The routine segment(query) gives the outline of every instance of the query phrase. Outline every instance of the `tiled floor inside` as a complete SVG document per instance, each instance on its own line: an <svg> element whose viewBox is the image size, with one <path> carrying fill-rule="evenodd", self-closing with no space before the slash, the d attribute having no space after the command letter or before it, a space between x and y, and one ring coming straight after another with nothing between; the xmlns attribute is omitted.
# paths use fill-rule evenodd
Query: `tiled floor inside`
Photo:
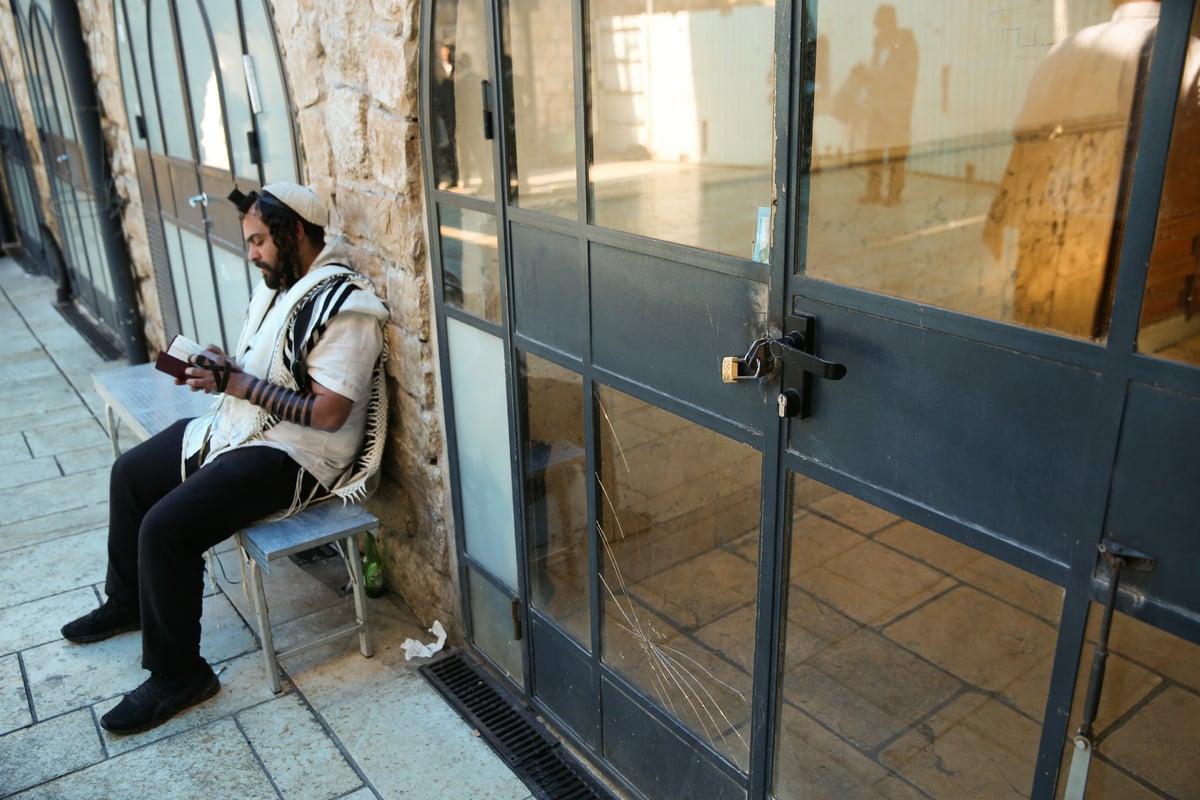
<svg viewBox="0 0 1200 800"><path fill-rule="evenodd" d="M531 793L418 672L419 660L406 661L400 644L406 639L434 640L395 593L369 602L376 656L364 660L354 639L345 639L287 659L284 692L272 695L251 629L236 554L227 548L221 554L220 581L205 599L203 654L220 672L221 693L154 730L121 739L101 730L97 719L147 676L140 668L140 636L131 633L86 646L67 644L58 632L63 623L95 607L104 595L108 468L112 457L91 375L125 362L103 362L53 307L54 283L28 274L8 258L0 260L0 538L0 797L72 800L127 798L366 800L370 798L487 798L525 800ZM321 568L304 569L286 561L266 578L277 642L281 646L352 613L351 602Z"/></svg>

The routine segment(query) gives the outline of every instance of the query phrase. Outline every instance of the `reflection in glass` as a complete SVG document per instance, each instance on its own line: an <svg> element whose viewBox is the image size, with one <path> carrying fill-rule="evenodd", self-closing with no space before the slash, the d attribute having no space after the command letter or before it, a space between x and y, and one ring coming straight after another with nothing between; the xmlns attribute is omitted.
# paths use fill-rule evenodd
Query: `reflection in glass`
<svg viewBox="0 0 1200 800"><path fill-rule="evenodd" d="M1200 13L1194 13L1189 46L1168 156L1154 244L1150 260L1141 314L1138 350L1169 359L1200 366L1200 209L1200 99Z"/></svg>
<svg viewBox="0 0 1200 800"><path fill-rule="evenodd" d="M866 798L1027 798L1031 789L1064 592L1056 586L805 477L790 474L792 507L790 565L773 788L775 798L843 797Z"/></svg>
<svg viewBox="0 0 1200 800"><path fill-rule="evenodd" d="M437 44L431 49L430 80L431 89L433 160L435 183L438 188L490 199L494 191L493 165L491 142L484 138L482 82L488 78L484 4L478 0L438 0L433 12L433 41Z"/></svg>
<svg viewBox="0 0 1200 800"><path fill-rule="evenodd" d="M984 12L972 4L945 2L932 14L870 0L852 0L820 8L812 99L813 131L806 270L811 276L967 313L1090 339L1103 339L1107 329L1123 199L1131 112L1157 17L1157 3L1120 5L1084 0L1012 5Z"/></svg>
<svg viewBox="0 0 1200 800"><path fill-rule="evenodd" d="M761 459L758 451L607 387L599 387L596 396L600 445L598 536L601 553L601 591L605 594L602 648L605 661L705 741L745 769L748 762L759 529Z"/></svg>
<svg viewBox="0 0 1200 800"><path fill-rule="evenodd" d="M473 314L497 323L501 320L498 254L495 219L493 215L450 206L441 206L440 211L440 228L444 301Z"/></svg>
<svg viewBox="0 0 1200 800"><path fill-rule="evenodd" d="M523 394L525 399L526 437L524 442L527 539L530 553L531 600L535 606L554 618L583 646L590 649L589 556L582 381L579 375L532 355L524 354L522 369Z"/></svg>
<svg viewBox="0 0 1200 800"><path fill-rule="evenodd" d="M546 3L535 0L505 0L503 12L503 76L507 110L509 200L515 205L574 219L577 215L573 33L571 2Z"/></svg>
<svg viewBox="0 0 1200 800"><path fill-rule="evenodd" d="M1095 745L1087 774L1087 800L1117 800L1194 797L1200 784L1200 730L1194 722L1200 717L1200 647L1120 613L1114 614L1110 631L1105 671L1092 731ZM1082 725L1084 704L1104 608L1093 602L1077 677L1062 766L1059 773L1057 797L1063 797L1074 749L1072 739Z"/></svg>
<svg viewBox="0 0 1200 800"><path fill-rule="evenodd" d="M259 141L265 184L281 181L296 181L296 171L291 108L282 101L272 102L268 100L262 103L262 109L253 115L260 134ZM245 19L246 50L252 59L252 69L258 83L260 98L287 98L289 94L284 83L279 53L271 33L273 26L269 19L264 0L240 3Z"/></svg>
<svg viewBox="0 0 1200 800"><path fill-rule="evenodd" d="M588 178L593 199L592 220L595 224L750 259L755 256L759 209L771 207L774 103L774 2L709 5L703 8L684 0L657 0L634 4L624 0L599 0L588 4L591 155Z"/></svg>

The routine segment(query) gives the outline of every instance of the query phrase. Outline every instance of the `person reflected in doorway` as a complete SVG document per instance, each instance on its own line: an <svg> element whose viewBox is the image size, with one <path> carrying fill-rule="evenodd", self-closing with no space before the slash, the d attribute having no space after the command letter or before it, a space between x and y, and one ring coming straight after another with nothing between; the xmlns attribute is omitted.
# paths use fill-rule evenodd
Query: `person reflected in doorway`
<svg viewBox="0 0 1200 800"><path fill-rule="evenodd" d="M432 106L434 117L434 133L435 179L439 188L453 188L459 185L459 173L456 136L455 65L454 46L444 42L439 48L439 56L432 70Z"/></svg>
<svg viewBox="0 0 1200 800"><path fill-rule="evenodd" d="M1022 108L1015 119L1012 150L984 226L984 242L998 261L1014 260L1012 319L1021 324L1087 338L1101 339L1106 333L1118 237L1113 234L1119 218L1135 132L1134 98L1147 64L1161 3L1117 1L1111 20L1081 29L1055 44L1033 72Z"/></svg>
<svg viewBox="0 0 1200 800"><path fill-rule="evenodd" d="M851 72L851 79L860 85L863 98L864 133L867 164L867 187L859 202L895 205L900 202L905 185L907 158L911 141L911 125L919 62L916 40L912 30L899 27L895 7L887 3L878 7L874 16L875 34L870 65L856 65ZM885 169L887 178L886 195L884 191Z"/></svg>

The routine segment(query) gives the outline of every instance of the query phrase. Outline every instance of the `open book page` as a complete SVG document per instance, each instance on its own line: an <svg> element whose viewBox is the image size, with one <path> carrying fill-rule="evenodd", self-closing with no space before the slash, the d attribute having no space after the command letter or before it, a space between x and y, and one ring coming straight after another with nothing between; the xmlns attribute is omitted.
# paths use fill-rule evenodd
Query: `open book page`
<svg viewBox="0 0 1200 800"><path fill-rule="evenodd" d="M180 380L185 379L184 370L189 366L188 359L197 354L203 352L204 348L194 341L181 335L177 335L173 338L166 351L160 353L156 360L156 368Z"/></svg>

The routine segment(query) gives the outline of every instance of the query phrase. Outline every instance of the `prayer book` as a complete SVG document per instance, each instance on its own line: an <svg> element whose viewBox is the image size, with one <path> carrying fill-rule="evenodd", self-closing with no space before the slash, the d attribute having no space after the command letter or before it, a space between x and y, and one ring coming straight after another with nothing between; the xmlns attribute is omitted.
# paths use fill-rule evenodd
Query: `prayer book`
<svg viewBox="0 0 1200 800"><path fill-rule="evenodd" d="M159 354L156 360L156 368L180 380L187 379L184 371L190 364L188 359L204 351L203 347L194 341L181 335L176 335L170 343L166 351Z"/></svg>

